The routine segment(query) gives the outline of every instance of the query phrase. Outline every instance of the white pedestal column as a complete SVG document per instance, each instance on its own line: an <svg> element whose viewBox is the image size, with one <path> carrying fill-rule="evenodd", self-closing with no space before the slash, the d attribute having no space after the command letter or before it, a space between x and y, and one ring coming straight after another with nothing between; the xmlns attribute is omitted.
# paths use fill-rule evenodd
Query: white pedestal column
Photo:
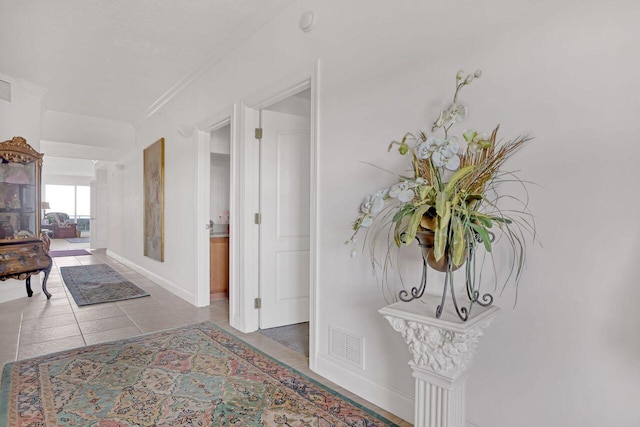
<svg viewBox="0 0 640 427"><path fill-rule="evenodd" d="M467 372L472 362L474 353L480 338L500 309L494 306L485 308L474 304L471 317L466 323L460 320L453 309L451 301L448 301L440 319L435 318L435 311L441 297L427 296L409 303L401 302L390 305L379 310L395 330L401 333L412 354L413 360L409 362L415 381L415 394L414 427L465 427L465 388Z"/></svg>

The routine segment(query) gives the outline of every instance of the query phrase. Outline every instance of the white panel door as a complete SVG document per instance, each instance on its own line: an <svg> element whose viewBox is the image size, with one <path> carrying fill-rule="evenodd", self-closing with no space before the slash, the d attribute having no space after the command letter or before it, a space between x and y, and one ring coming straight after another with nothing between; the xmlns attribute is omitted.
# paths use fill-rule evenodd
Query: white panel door
<svg viewBox="0 0 640 427"><path fill-rule="evenodd" d="M262 220L260 227L260 295L262 302L260 314L260 328L267 328L309 321L309 272L310 197L310 145L309 118L263 110L261 118L263 133L260 149L260 171L261 179L260 200Z"/></svg>
<svg viewBox="0 0 640 427"><path fill-rule="evenodd" d="M90 248L94 249L107 247L108 239L108 184L102 182L90 181L90 211L91 216L90 221Z"/></svg>

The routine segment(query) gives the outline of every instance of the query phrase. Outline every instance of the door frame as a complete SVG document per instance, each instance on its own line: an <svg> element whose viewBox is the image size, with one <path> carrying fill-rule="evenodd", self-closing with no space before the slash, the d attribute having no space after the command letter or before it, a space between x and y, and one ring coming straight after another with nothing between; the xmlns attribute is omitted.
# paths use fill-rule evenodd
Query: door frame
<svg viewBox="0 0 640 427"><path fill-rule="evenodd" d="M244 134L241 139L244 146L256 148L248 150L249 156L245 157L244 179L247 184L255 186L250 192L257 192L255 183L259 181L258 168L253 167L258 161L257 142L254 137L253 128L258 126L257 113L262 109L307 89L311 91L310 108L310 161L309 165L310 183L310 239L309 248L310 252L309 303L309 365L311 370L316 370L318 311L318 276L319 230L318 212L319 208L318 191L319 186L318 169L319 156L318 141L319 105L319 61L316 61L311 68L289 76L242 101L240 117ZM258 310L253 309L253 300L259 296L259 285L255 268L259 261L259 233L253 221L253 214L256 210L245 216L242 225L253 228L244 237L244 245L254 245L255 250L250 253L245 252L245 256L256 257L246 259L243 268L245 277L256 279L243 282L244 306L247 310L243 315L245 328L242 332L250 332L259 329Z"/></svg>
<svg viewBox="0 0 640 427"><path fill-rule="evenodd" d="M209 250L210 238L208 226L210 218L210 158L211 152L210 148L211 132L228 125L230 126L230 170L231 195L235 186L234 177L234 150L237 144L236 120L236 106L234 105L195 125L196 135L196 192L195 227L195 269L196 275L195 306L200 307L210 306L210 257ZM234 246L230 238L230 252L229 265L230 280L229 309L230 318L238 312L232 312L233 302L235 298L231 291L231 283L235 278L234 267L237 257L232 255ZM233 235L234 224L230 219L230 236ZM230 197L230 209L234 208L233 197Z"/></svg>
<svg viewBox="0 0 640 427"><path fill-rule="evenodd" d="M90 192L90 230L94 230L90 234L90 249L108 248L108 238L109 240L108 232L109 228L108 201L107 202L107 206L102 207L101 212L98 212L98 191L107 191L107 198L109 189L108 182L101 180L93 180L89 182ZM99 221L104 221L104 225L107 229L107 235L103 246L101 245L97 235L97 227L95 223L97 217Z"/></svg>
<svg viewBox="0 0 640 427"><path fill-rule="evenodd" d="M227 124L231 125L230 168L230 187L229 322L232 327L246 333L258 330L259 325L258 310L254 308L254 299L259 297L258 273L255 267L259 261L259 233L254 221L254 213L258 212L258 144L254 137L254 128L258 127L257 112L261 109L307 89L311 90L310 139L310 233L309 324L309 368L315 371L317 363L318 315L317 283L319 283L318 260L319 247L318 218L318 168L319 78L320 62L316 61L310 66L289 75L258 92L243 99L238 103L196 124L196 211L195 219L196 251L196 307L209 306L209 237L205 227L209 220L210 194L210 132Z"/></svg>

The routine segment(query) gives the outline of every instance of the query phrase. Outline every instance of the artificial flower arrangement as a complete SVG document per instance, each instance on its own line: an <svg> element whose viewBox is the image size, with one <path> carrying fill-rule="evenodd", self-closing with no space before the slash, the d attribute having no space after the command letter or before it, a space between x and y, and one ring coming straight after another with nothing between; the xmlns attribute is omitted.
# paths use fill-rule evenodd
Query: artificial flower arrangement
<svg viewBox="0 0 640 427"><path fill-rule="evenodd" d="M405 289L400 292L399 298L406 301L421 297L426 283L426 265L446 273L443 301L448 283L453 294L452 272L467 262L466 275L467 293L471 304L490 305L494 298L489 293L480 297L476 278L475 253L479 244L490 254L497 234L507 239L513 252L512 265L507 280L514 278L517 285L521 275L525 257L525 232L530 232L535 238L535 226L525 200L519 210L504 210L497 205L502 197L514 198L497 192L497 186L506 181L522 183L514 173L500 170L505 161L522 147L531 138L524 136L508 141L497 140L498 126L489 134L471 130L463 131L461 137L452 133L452 127L466 118L468 108L457 100L460 90L482 75L479 70L472 74L457 72L455 93L452 102L433 123L430 135L423 131L408 133L399 141L391 142L389 150L396 146L401 155L410 156L412 176L398 176L399 181L392 186L367 195L361 203L359 215L353 224L353 234L347 242L352 244L352 257L357 253L355 246L356 236L362 229L377 231L370 243L374 245L382 230L388 230L384 237L398 246L411 244L416 238L422 248L424 263L423 282L420 289L413 288L410 295ZM391 259L387 252L384 262L379 263L372 248L374 266L382 264L386 270ZM459 316L465 321L468 314L467 308L459 309L453 296ZM442 303L437 312L438 318L442 310Z"/></svg>

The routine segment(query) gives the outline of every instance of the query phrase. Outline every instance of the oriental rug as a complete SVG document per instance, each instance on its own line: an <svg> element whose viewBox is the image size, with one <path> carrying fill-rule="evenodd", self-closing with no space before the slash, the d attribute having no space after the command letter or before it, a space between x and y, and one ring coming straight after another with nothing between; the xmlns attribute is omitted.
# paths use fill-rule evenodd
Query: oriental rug
<svg viewBox="0 0 640 427"><path fill-rule="evenodd" d="M354 426L369 427L397 425L272 358L209 322L103 344L75 349L8 364L4 369L0 394L0 425L13 427L34 426L221 426L304 426L333 427Z"/></svg>
<svg viewBox="0 0 640 427"><path fill-rule="evenodd" d="M135 285L119 274L106 264L94 264L90 265L60 267L60 272L64 282L72 295L77 305L80 306L110 302L118 301L142 297L150 295L147 292Z"/></svg>
<svg viewBox="0 0 640 427"><path fill-rule="evenodd" d="M91 255L92 254L83 249L76 249L72 250L50 250L49 253L50 257L54 258L55 257L81 256Z"/></svg>

